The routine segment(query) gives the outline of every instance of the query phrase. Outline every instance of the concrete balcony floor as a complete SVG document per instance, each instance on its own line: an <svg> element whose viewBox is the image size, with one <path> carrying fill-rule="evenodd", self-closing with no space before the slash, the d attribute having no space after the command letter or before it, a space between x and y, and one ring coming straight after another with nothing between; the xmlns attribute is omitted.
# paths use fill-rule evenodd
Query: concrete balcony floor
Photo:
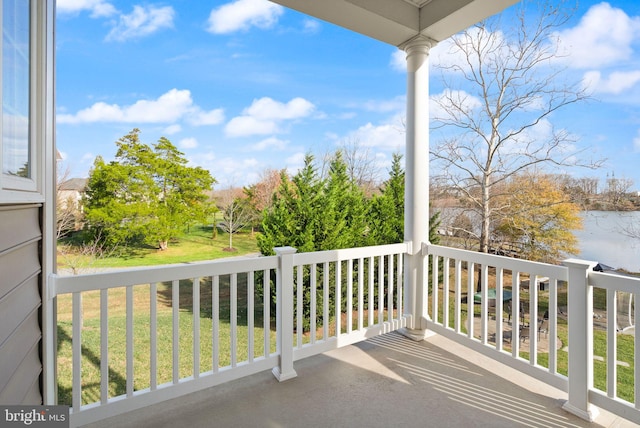
<svg viewBox="0 0 640 428"><path fill-rule="evenodd" d="M561 409L567 394L440 336L432 336L421 342L414 342L394 332L294 363L298 377L282 383L277 382L269 371L89 425L93 428L104 427L156 428L161 427L452 427L511 427L518 426L541 427L630 427L635 425L602 411L595 423L589 423Z"/></svg>

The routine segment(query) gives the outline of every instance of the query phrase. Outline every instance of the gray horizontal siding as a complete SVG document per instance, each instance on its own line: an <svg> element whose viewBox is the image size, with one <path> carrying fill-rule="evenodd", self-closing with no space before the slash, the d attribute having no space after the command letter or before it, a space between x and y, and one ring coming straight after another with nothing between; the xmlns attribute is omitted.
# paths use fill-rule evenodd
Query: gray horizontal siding
<svg viewBox="0 0 640 428"><path fill-rule="evenodd" d="M40 206L31 204L16 206L0 206L0 404L42 404L40 380L42 367L40 356L42 335L40 321L41 295L41 249Z"/></svg>

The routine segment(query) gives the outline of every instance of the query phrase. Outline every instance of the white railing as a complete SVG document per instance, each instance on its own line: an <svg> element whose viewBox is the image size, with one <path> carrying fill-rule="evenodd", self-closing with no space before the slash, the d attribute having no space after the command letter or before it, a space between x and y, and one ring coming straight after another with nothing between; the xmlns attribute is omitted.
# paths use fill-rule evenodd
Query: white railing
<svg viewBox="0 0 640 428"><path fill-rule="evenodd" d="M569 398L563 408L588 420L593 420L597 414L596 405L640 425L640 339L638 335L622 337L628 346L619 350L617 293L630 293L624 311L633 310L633 314L624 313L626 321L638 319L640 308L632 303L640 299L640 278L594 272L593 267L598 263L579 260L566 260L562 267L432 245L424 245L425 267L430 274L426 282L429 328L471 348L567 392ZM598 332L594 343L594 318L606 320L606 344L602 345L602 333ZM631 362L619 362L619 354L631 351L634 355ZM606 349L606 360L601 363L593 347ZM604 290L594 300L594 288ZM622 384L626 392L620 396L617 388ZM627 376L618 376L621 364ZM605 370L595 369L596 364L605 364ZM605 377L606 387L597 387ZM601 309L594 312L594 303Z"/></svg>
<svg viewBox="0 0 640 428"><path fill-rule="evenodd" d="M426 252L430 267L428 304L432 330L471 347L480 352L562 389L566 389L566 373L559 372L558 357L560 345L557 340L548 340L558 336L558 319L566 310L566 285L568 270L564 267L432 245L427 245ZM545 300L541 301L541 288L549 288L545 293ZM544 339L544 352L539 349ZM557 304L560 298L563 305ZM544 355L544 361L539 360ZM502 299L495 297L502 295Z"/></svg>
<svg viewBox="0 0 640 428"><path fill-rule="evenodd" d="M592 319L592 329L596 319L605 321L606 327L604 331L606 335L606 359L600 363L596 358L592 360L593 364L600 364L605 366L606 374L606 386L599 388L592 386L589 389L588 401L593 404L640 424L639 414L640 410L640 335L636 334L635 321L640 315L640 307L637 303L640 296L640 278L634 278L608 273L595 272L591 270L588 276L588 293L593 296L597 294L605 296L605 308L601 298L597 298L597 309L602 310L604 315L597 314ZM630 347L634 350L632 362L619 361L627 356ZM626 332L632 334L621 334L622 327L618 325L619 317L628 323L625 327ZM619 295L627 295L629 299L622 299L626 304L622 307L618 307L618 299ZM619 386L625 387L626 391L620 391ZM624 342L619 347L619 340ZM629 325L633 319L633 326Z"/></svg>
<svg viewBox="0 0 640 428"><path fill-rule="evenodd" d="M81 425L270 369L280 381L295 377L294 361L406 326L413 315L402 303L413 285L404 283L404 265L409 243L382 246L298 254L290 247L276 249L277 256L226 260L65 277L51 276L48 297L58 299L58 378L72 380L61 386L61 394L70 398L71 407L71 426ZM596 417L595 405L640 424L640 343L637 335L632 340L633 358L629 361L629 335L622 338L616 330L616 293L629 293L626 319L636 320L640 309L632 304L640 299L640 279L593 272L595 263L568 259L562 267L432 245L423 245L425 303L428 328L569 393L566 409L588 420ZM594 304L599 319L605 319L606 358L594 361ZM595 347L602 350L603 333L597 330ZM621 358L631 367L619 368Z"/></svg>
<svg viewBox="0 0 640 428"><path fill-rule="evenodd" d="M70 390L71 404L71 426L78 426L269 369L281 380L294 377L293 361L405 326L402 308L402 261L407 248L406 243L386 246L297 254L293 248L276 248L277 256L237 259L72 276L51 276L49 283L49 297L57 299L58 321L58 379L71 377L71 384L60 388ZM86 319L85 313L100 314L94 319Z"/></svg>

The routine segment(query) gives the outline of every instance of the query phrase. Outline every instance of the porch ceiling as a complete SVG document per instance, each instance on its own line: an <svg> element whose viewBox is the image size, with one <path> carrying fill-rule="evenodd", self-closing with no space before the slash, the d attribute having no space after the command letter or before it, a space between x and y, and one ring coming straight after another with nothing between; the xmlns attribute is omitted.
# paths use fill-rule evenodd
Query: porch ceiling
<svg viewBox="0 0 640 428"><path fill-rule="evenodd" d="M419 34L440 41L518 2L520 0L321 0L269 0L271 1L312 16L332 23L392 45L397 46Z"/></svg>

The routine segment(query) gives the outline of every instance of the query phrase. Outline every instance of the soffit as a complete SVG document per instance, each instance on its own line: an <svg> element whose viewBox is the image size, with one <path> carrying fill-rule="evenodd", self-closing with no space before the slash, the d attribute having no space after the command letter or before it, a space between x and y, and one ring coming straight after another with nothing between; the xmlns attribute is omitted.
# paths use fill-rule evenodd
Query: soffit
<svg viewBox="0 0 640 428"><path fill-rule="evenodd" d="M419 34L440 41L520 1L521 0L269 0L317 18L321 19L392 45L398 46Z"/></svg>

